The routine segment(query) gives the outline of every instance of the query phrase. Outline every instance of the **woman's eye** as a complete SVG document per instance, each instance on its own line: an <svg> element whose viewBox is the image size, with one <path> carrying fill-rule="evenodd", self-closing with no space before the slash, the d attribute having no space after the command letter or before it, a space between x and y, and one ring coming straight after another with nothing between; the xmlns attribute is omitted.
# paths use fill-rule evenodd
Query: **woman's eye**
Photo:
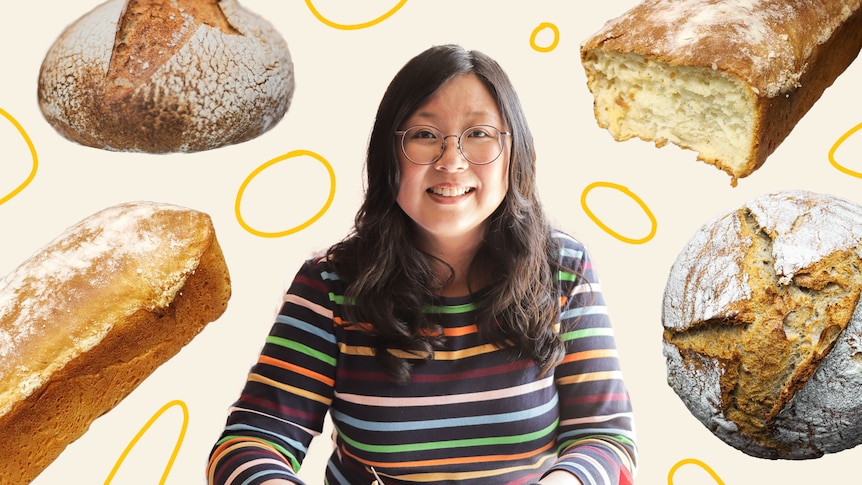
<svg viewBox="0 0 862 485"><path fill-rule="evenodd" d="M479 127L477 127L469 130L467 134L468 137L474 138L487 137L492 136L488 129Z"/></svg>
<svg viewBox="0 0 862 485"><path fill-rule="evenodd" d="M426 141L432 141L437 140L440 135L431 127L419 126L415 126L408 129L405 133L405 139L411 140Z"/></svg>

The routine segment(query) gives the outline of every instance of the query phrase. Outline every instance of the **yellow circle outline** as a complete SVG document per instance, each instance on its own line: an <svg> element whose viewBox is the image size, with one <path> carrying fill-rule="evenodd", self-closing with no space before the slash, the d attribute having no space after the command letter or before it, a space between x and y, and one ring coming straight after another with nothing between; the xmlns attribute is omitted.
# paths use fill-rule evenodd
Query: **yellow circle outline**
<svg viewBox="0 0 862 485"><path fill-rule="evenodd" d="M106 479L103 485L109 485L117 472L128 455L140 439L157 420L170 408L176 406L180 407L183 413L183 422L175 445L171 455L160 480L158 485L163 485L166 481L172 467L177 457L187 430L189 419L189 413L187 405L182 400L175 400L167 403L154 414L126 447Z"/></svg>
<svg viewBox="0 0 862 485"><path fill-rule="evenodd" d="M300 231L306 228L315 222L328 210L334 199L336 187L336 178L334 170L328 161L317 153L307 150L294 150L267 162L255 169L242 183L237 194L235 205L235 214L240 225L249 232L257 236L263 237L274 238L286 236ZM322 208L313 216L302 224L286 230L278 232L268 232L256 230L246 223L242 216L240 207L243 195L249 183L265 169L277 163L298 156L310 156L322 163L327 170L330 180L330 189L327 200Z"/></svg>
<svg viewBox="0 0 862 485"><path fill-rule="evenodd" d="M38 169L38 156L34 145L22 125L10 114L6 111L0 108L0 115L1 115L10 121L24 139L30 151L33 162L30 173L23 183L14 189L8 194L0 198L0 205L4 204L26 188L32 181L34 179Z"/></svg>
<svg viewBox="0 0 862 485"><path fill-rule="evenodd" d="M844 173L858 178L862 178L862 173L849 169L840 165L835 159L834 155L840 145L856 132L862 129L862 122L851 129L839 138L831 148L828 153L828 157L830 162L835 168Z"/></svg>
<svg viewBox="0 0 862 485"><path fill-rule="evenodd" d="M532 32L530 38L530 45L536 51L545 53L554 50L558 45L560 38L560 33L558 28L555 24L548 22L541 22ZM540 32L547 28L551 29L554 35L552 43L545 47L538 46L536 43L536 38Z"/></svg>
<svg viewBox="0 0 862 485"><path fill-rule="evenodd" d="M673 477L678 469L687 464L695 465L700 467L704 470L715 480L718 485L725 485L721 478L718 475L710 466L700 460L692 458L688 458L680 461L671 468L668 474L668 485L673 485Z"/></svg>
<svg viewBox="0 0 862 485"><path fill-rule="evenodd" d="M362 23L356 24L340 24L332 21L323 16L316 8L311 0L306 0L306 5L314 16L322 23L330 27L341 30L357 30L373 26L385 20L393 15L402 7L406 4L407 0L401 0L391 9L379 17L375 19Z"/></svg>
<svg viewBox="0 0 862 485"><path fill-rule="evenodd" d="M647 242L654 237L657 231L657 220L648 207L640 198L626 187L621 185L609 182L594 182L586 187L582 193L581 198L581 203L582 207L589 217L601 228L606 232L621 241L631 244L642 244ZM629 238L618 233L601 221L589 208L586 202L586 199L589 192L596 187L604 187L618 190L628 196L638 204L643 210L650 220L651 224L651 229L649 234L643 238L637 239Z"/></svg>

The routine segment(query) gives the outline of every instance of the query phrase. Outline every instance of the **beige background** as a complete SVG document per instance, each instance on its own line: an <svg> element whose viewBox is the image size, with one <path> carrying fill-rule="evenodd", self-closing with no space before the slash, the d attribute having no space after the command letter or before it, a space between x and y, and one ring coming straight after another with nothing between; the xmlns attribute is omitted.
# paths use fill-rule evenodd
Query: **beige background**
<svg viewBox="0 0 862 485"><path fill-rule="evenodd" d="M517 87L536 138L542 199L558 225L585 242L593 253L615 326L624 370L635 405L641 462L637 483L662 485L677 462L694 457L710 465L726 484L811 483L855 472L862 450L849 450L816 460L793 462L753 459L723 444L697 422L667 385L661 347L661 299L669 267L691 234L713 215L767 192L795 187L858 199L862 182L831 167L826 154L840 136L861 122L858 87L862 81L862 64L856 62L823 97L759 171L732 188L726 175L695 160L695 155L670 146L660 149L641 141L616 142L595 123L578 51L580 42L608 20L634 4L634 0L584 3L571 1L411 0L391 18L370 28L346 31L323 25L302 1L245 0L242 5L270 20L288 41L295 64L297 86L290 111L274 129L253 141L208 152L159 156L108 152L78 146L60 137L42 118L34 96L39 66L47 49L65 27L98 3L90 0L69 0L61 2L17 2L0 16L0 107L17 119L32 139L40 158L37 177L25 190L0 207L0 274L7 273L68 226L102 208L125 201L141 199L175 203L207 212L212 215L233 276L234 294L227 312L112 411L95 422L35 483L103 483L126 445L161 406L178 398L189 406L189 426L167 484L203 483L204 462L271 324L282 290L304 258L345 235L361 197L361 162L377 103L392 75L409 58L432 44L455 43L484 51L501 62ZM261 164L298 148L313 151L328 159L337 174L337 192L331 207L318 222L298 233L284 238L260 238L241 228L233 208L240 183ZM311 157L289 159L262 173L247 189L242 215L256 229L279 232L308 220L324 203L330 186L325 168ZM590 220L579 201L584 188L596 181L618 183L640 196L659 222L655 237L645 244L630 245L611 236ZM112 482L119 484L158 484L183 420L178 407L164 414L133 450ZM597 188L588 199L590 209L617 232L637 239L649 233L649 221L639 205L618 191ZM22 138L5 118L0 118L0 198L22 182L30 168L29 154ZM373 19L395 5L395 0L354 1L318 0L315 5L334 21L349 24ZM300 474L311 483L321 483L329 436L318 437ZM553 22L561 32L557 48L545 54L530 48L530 34L541 22ZM837 157L848 167L862 170L862 133L841 147ZM687 464L672 479L676 485L715 484L705 471ZM548 45L552 33L547 29L536 40Z"/></svg>

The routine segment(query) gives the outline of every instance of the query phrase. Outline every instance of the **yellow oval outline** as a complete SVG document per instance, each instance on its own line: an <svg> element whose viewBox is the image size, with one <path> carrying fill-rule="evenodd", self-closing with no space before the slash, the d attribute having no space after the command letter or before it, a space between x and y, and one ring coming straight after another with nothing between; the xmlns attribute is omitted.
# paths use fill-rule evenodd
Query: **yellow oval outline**
<svg viewBox="0 0 862 485"><path fill-rule="evenodd" d="M6 111L0 108L0 115L8 119L17 130L27 144L31 154L33 162L30 173L23 183L14 189L8 194L0 198L0 205L5 203L17 195L27 187L34 179L38 169L38 158L35 146L23 127L13 116Z"/></svg>
<svg viewBox="0 0 862 485"><path fill-rule="evenodd" d="M725 485L723 481L713 469L703 461L693 458L688 458L680 461L671 468L668 474L668 485L673 485L673 477L678 469L687 464L691 464L700 467L704 470L716 481L717 485Z"/></svg>
<svg viewBox="0 0 862 485"><path fill-rule="evenodd" d="M256 168L243 182L238 191L235 203L235 214L240 225L246 230L252 234L261 237L275 238L289 235L300 231L306 228L318 220L330 207L334 199L336 188L336 176L333 168L327 160L315 152L301 149L292 151L271 160ZM249 183L265 169L277 163L298 156L309 156L321 162L327 170L330 178L330 189L327 200L322 208L313 216L302 224L283 231L275 232L260 231L251 227L245 221L242 216L240 207L243 195Z"/></svg>
<svg viewBox="0 0 862 485"><path fill-rule="evenodd" d="M387 19L393 15L406 4L407 0L401 0L391 9L379 17L376 18L369 21L357 24L342 24L331 21L321 14L316 8L311 0L306 0L306 5L314 16L322 23L330 27L341 30L357 30L373 26Z"/></svg>
<svg viewBox="0 0 862 485"><path fill-rule="evenodd" d="M560 38L560 33L558 28L555 24L548 22L541 22L532 32L530 38L530 44L533 49L539 52L546 53L554 50L558 45ZM543 47L536 45L536 38L540 32L547 28L551 29L554 35L553 41L549 46Z"/></svg>
<svg viewBox="0 0 862 485"><path fill-rule="evenodd" d="M103 485L109 485L120 468L122 464L136 444L155 422L169 409L175 406L179 406L183 413L183 422L175 445L171 455L160 480L158 485L163 485L166 481L172 467L178 455L188 427L189 417L189 411L187 405L182 400L173 400L162 406L146 423L127 446L121 454L118 460L106 479Z"/></svg>
<svg viewBox="0 0 862 485"><path fill-rule="evenodd" d="M585 188L581 196L581 204L588 217L607 233L619 240L631 244L642 244L647 242L653 238L657 231L657 220L651 211L641 198L624 186L610 182L600 182L593 182ZM643 238L637 239L629 238L618 233L601 221L589 208L586 202L587 194L596 187L601 187L610 188L618 190L632 199L639 205L650 220L651 224L651 229L649 234Z"/></svg>
<svg viewBox="0 0 862 485"><path fill-rule="evenodd" d="M839 164L835 159L834 155L838 148L851 136L862 128L862 123L858 124L840 137L830 149L828 153L828 157L830 162L835 168L844 173L858 178L862 178L862 173L849 169Z"/></svg>

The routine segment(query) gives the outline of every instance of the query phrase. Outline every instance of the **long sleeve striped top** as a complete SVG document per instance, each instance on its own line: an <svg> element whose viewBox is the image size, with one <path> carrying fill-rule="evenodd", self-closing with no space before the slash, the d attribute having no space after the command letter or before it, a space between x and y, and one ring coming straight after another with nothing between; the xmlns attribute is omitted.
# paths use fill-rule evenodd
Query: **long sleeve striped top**
<svg viewBox="0 0 862 485"><path fill-rule="evenodd" d="M636 464L636 448L631 403L623 381L614 336L591 260L581 243L560 233L562 265L577 271L559 273L561 317L559 334L568 352L552 374L541 375L531 360L518 357L512 348L501 348L480 339L474 318L483 296L448 298L429 308L444 330L446 340L430 361L417 367L407 385L392 384L373 359L374 346L368 334L345 325L341 317L344 284L322 258L305 262L284 296L284 302L238 400L231 406L224 431L212 450L207 470L210 485L254 485L277 477L303 484L297 474L312 438L321 432L328 412L334 427L334 450L325 469L326 484L371 484L373 467L385 484L528 484L552 470L566 470L587 485L632 483Z"/></svg>

